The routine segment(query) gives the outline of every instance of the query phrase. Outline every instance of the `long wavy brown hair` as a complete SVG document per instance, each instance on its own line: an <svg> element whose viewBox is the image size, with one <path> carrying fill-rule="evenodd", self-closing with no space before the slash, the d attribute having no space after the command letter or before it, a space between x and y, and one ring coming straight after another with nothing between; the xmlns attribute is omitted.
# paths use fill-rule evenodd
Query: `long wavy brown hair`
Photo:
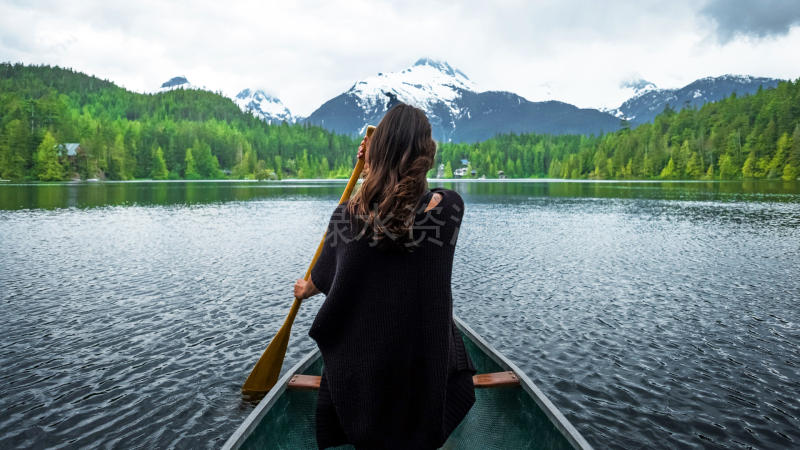
<svg viewBox="0 0 800 450"><path fill-rule="evenodd" d="M433 167L436 145L432 137L431 126L424 112L416 107L401 103L390 109L379 123L370 139L365 156L365 176L360 188L347 205L350 216L360 222L362 234L370 236L380 248L391 247L412 250L410 243L413 238L413 225L418 202L428 188L426 174Z"/></svg>

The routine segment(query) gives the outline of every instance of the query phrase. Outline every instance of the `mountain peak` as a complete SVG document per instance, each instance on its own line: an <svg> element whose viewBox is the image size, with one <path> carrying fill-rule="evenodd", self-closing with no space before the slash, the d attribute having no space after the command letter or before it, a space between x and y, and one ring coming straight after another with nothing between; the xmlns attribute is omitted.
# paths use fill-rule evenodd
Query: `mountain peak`
<svg viewBox="0 0 800 450"><path fill-rule="evenodd" d="M243 111L248 111L256 117L261 118L269 123L285 121L291 123L295 122L296 118L294 118L288 108L282 103L280 99L268 94L264 90L247 88L240 91L233 100Z"/></svg>
<svg viewBox="0 0 800 450"><path fill-rule="evenodd" d="M653 83L648 81L641 78L631 79L623 81L620 85L621 88L626 88L633 89L635 95L645 92L657 89L657 86Z"/></svg>
<svg viewBox="0 0 800 450"><path fill-rule="evenodd" d="M245 88L236 95L236 98L242 99L251 98L257 98L280 103L280 100L276 97L267 93L261 89L257 89Z"/></svg>
<svg viewBox="0 0 800 450"><path fill-rule="evenodd" d="M670 105L673 109L678 110L688 107L698 108L707 103L721 100L728 97L734 92L738 95L749 95L755 93L760 87L767 88L774 88L780 80L769 78L759 78L747 75L726 74L721 76L700 78L680 88L660 89L654 88L637 90L634 96L625 101L621 106L611 112L620 117L624 117L634 125L652 121L657 115L663 111L666 105ZM640 86L634 83L624 87L631 87L635 89Z"/></svg>
<svg viewBox="0 0 800 450"><path fill-rule="evenodd" d="M412 67L429 66L447 75L455 77L459 75L465 78L465 79L469 79L464 73L457 69L455 69L451 66L445 61L427 57L422 57L415 62Z"/></svg>
<svg viewBox="0 0 800 450"><path fill-rule="evenodd" d="M186 77L182 76L176 76L165 82L161 85L161 88L169 88L178 86L186 84L187 84L188 86L189 82Z"/></svg>

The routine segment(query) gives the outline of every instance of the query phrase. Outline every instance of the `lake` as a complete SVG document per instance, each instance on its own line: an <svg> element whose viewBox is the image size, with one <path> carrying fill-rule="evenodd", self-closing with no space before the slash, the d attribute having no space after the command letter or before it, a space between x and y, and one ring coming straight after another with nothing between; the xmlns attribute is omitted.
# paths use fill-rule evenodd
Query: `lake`
<svg viewBox="0 0 800 450"><path fill-rule="evenodd" d="M453 290L455 312L524 370L596 448L711 447L797 448L800 441L800 182L667 182L439 181L430 184L459 191L467 205L454 261ZM283 320L291 304L293 280L302 277L343 188L345 181L289 181L281 182L145 182L0 185L0 447L140 447L219 448L254 406L241 400L240 386ZM324 298L319 295L304 302L294 326L284 368L289 367L315 346L306 331Z"/></svg>

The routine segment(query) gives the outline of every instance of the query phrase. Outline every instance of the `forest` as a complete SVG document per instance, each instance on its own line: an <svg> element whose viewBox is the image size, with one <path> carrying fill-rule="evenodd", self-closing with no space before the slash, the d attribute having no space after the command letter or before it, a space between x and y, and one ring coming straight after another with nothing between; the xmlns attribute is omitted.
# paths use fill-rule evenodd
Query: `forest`
<svg viewBox="0 0 800 450"><path fill-rule="evenodd" d="M355 138L331 133L318 127L286 124L270 125L242 111L229 99L218 93L198 90L177 90L155 94L133 93L101 79L58 67L0 64L0 178L50 181L79 178L123 180L138 179L297 178L348 177L352 168L358 142ZM81 151L71 158L58 146L65 143L79 143Z"/></svg>
<svg viewBox="0 0 800 450"><path fill-rule="evenodd" d="M444 177L450 177L464 158L468 161L467 172L469 176L497 177L500 170L507 177L538 177L584 179L718 179L763 178L794 180L800 175L800 80L780 83L775 89L761 90L752 96L738 97L734 95L717 103L709 103L698 109L685 108L678 112L668 106L653 122L630 129L624 122L621 130L600 136L554 136L533 134L503 135L475 144L441 144L437 153L437 161L444 164Z"/></svg>
<svg viewBox="0 0 800 450"><path fill-rule="evenodd" d="M222 94L198 90L177 90L154 94L133 93L104 80L63 68L0 63L0 179L50 181L92 178L118 180L145 179L222 179L344 178L351 173L359 137L336 134L315 126L300 124L269 124L243 111ZM445 179L466 171L465 177L612 179L720 179L765 178L793 180L800 176L800 79L744 97L733 96L697 109L686 108L678 111L668 107L653 122L632 129L623 122L622 130L600 136L520 134L500 135L480 143L439 143L435 165L429 174L435 177L441 164ZM66 151L65 143L80 143L79 151L72 155Z"/></svg>

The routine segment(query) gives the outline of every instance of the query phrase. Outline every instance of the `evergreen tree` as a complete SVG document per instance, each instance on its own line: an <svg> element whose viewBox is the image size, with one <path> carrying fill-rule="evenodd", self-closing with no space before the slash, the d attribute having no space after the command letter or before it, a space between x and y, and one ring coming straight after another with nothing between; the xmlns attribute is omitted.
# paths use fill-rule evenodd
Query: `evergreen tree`
<svg viewBox="0 0 800 450"><path fill-rule="evenodd" d="M787 156L791 150L791 141L787 133L783 133L777 143L777 149L774 155L766 166L765 170L767 178L777 178L783 176L783 169L786 163Z"/></svg>
<svg viewBox="0 0 800 450"><path fill-rule="evenodd" d="M709 164L708 170L707 170L705 175L705 179L709 180L713 180L714 176L713 164Z"/></svg>
<svg viewBox="0 0 800 450"><path fill-rule="evenodd" d="M116 133L112 146L108 151L107 158L108 177L115 180L124 180L129 179L125 164L126 160L126 151L122 134Z"/></svg>
<svg viewBox="0 0 800 450"><path fill-rule="evenodd" d="M756 157L755 152L751 152L748 156L744 163L742 167L742 176L745 178L754 178L758 176L759 172L756 163Z"/></svg>
<svg viewBox="0 0 800 450"><path fill-rule="evenodd" d="M660 172L660 177L666 179L674 179L678 177L677 174L676 165L672 157L670 157L669 161L666 167Z"/></svg>
<svg viewBox="0 0 800 450"><path fill-rule="evenodd" d="M688 161L686 167L686 174L688 178L692 178L697 179L703 176L703 168L702 163L699 156L697 152L692 152L691 156Z"/></svg>
<svg viewBox="0 0 800 450"><path fill-rule="evenodd" d="M21 179L25 177L29 160L27 156L31 145L30 129L21 119L12 119L5 125L4 129L5 133L3 159L0 163L0 177L10 179Z"/></svg>
<svg viewBox="0 0 800 450"><path fill-rule="evenodd" d="M734 163L732 156L726 153L720 156L718 165L721 179L733 179L738 177L739 173L738 169Z"/></svg>
<svg viewBox="0 0 800 450"><path fill-rule="evenodd" d="M791 163L787 163L784 167L782 178L783 180L788 181L797 180L800 175L800 168L799 168Z"/></svg>
<svg viewBox="0 0 800 450"><path fill-rule="evenodd" d="M791 148L789 156L788 161L796 166L800 166L800 123L794 127L794 131L792 135L791 142Z"/></svg>
<svg viewBox="0 0 800 450"><path fill-rule="evenodd" d="M445 178L449 179L454 177L452 166L450 160L445 163L444 171L444 175L443 173L444 178Z"/></svg>
<svg viewBox="0 0 800 450"><path fill-rule="evenodd" d="M164 157L163 151L161 147L157 147L157 149L153 152L152 161L152 166L151 177L156 180L163 180L167 179L169 174Z"/></svg>
<svg viewBox="0 0 800 450"><path fill-rule="evenodd" d="M220 178L222 174L221 173L217 157L213 155L209 144L204 141L195 140L192 146L192 154L196 171L200 176L202 178L211 179Z"/></svg>
<svg viewBox="0 0 800 450"><path fill-rule="evenodd" d="M201 177L197 170L195 165L195 161L192 152L192 148L187 148L184 161L185 163L185 167L184 178L188 180L193 180L200 179Z"/></svg>
<svg viewBox="0 0 800 450"><path fill-rule="evenodd" d="M561 173L562 169L562 166L558 159L556 159L551 162L548 173L548 178L560 178Z"/></svg>
<svg viewBox="0 0 800 450"><path fill-rule="evenodd" d="M38 179L44 181L56 181L64 179L64 170L60 162L57 147L57 141L48 130L38 148L36 154L36 162L35 166Z"/></svg>

